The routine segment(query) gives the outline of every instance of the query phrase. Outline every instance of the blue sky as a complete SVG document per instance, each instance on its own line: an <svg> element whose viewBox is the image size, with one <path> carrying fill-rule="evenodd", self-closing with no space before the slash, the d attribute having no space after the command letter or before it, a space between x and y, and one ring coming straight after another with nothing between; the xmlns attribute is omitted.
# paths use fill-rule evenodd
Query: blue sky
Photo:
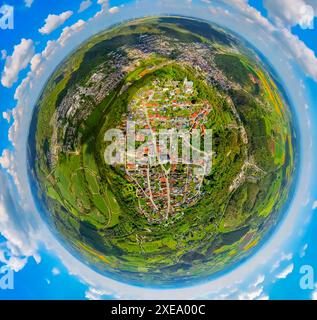
<svg viewBox="0 0 317 320"><path fill-rule="evenodd" d="M71 299L128 297L135 298L165 297L166 293L124 286L106 279L83 266L53 239L44 226L40 225L40 218L33 212L32 205L24 206L29 200L19 189L26 189L23 168L23 138L26 134L28 120L42 84L63 57L87 37L112 23L136 16L163 12L180 13L205 18L222 24L240 33L261 50L272 63L284 82L295 107L302 131L302 158L305 163L301 171L303 177L299 180L303 187L298 192L293 208L285 218L275 236L254 257L237 268L232 274L211 284L193 289L173 292L175 297L301 299L311 299L316 289L302 290L299 285L301 267L306 264L315 267L317 263L317 239L314 235L317 230L317 220L314 215L317 197L316 184L312 179L316 155L314 143L317 103L313 93L317 91L317 32L316 26L317 0L294 0L294 5L305 3L304 17L296 15L282 0L273 1L241 0L196 1L178 0L171 5L166 1L142 1L137 5L132 1L117 0L103 1L91 0L91 4L84 12L78 12L81 1L35 0L29 8L23 0L0 0L0 7L5 4L14 6L14 30L0 30L0 51L4 50L0 65L1 80L0 91L0 114L7 112L0 119L0 163L1 170L0 191L0 264L15 270L13 290L0 290L0 299ZM37 55L45 70L40 72L39 67L31 72L31 66L36 60L29 60L25 68L18 68L18 72L4 74L3 70L10 56L20 54L14 48L23 39L29 41L32 56ZM72 10L72 15L48 34L39 33L49 14L59 15ZM60 45L62 32L68 27L76 25L80 19L91 27L77 28L71 32L64 47ZM47 47L48 41L52 41L54 49L51 54L54 59L46 58L42 53ZM102 18L92 18L100 11ZM25 78L26 88L20 85ZM270 248L277 248L270 256ZM12 117L11 110L17 108ZM7 130L12 127L10 137ZM14 219L20 219L18 224Z"/></svg>

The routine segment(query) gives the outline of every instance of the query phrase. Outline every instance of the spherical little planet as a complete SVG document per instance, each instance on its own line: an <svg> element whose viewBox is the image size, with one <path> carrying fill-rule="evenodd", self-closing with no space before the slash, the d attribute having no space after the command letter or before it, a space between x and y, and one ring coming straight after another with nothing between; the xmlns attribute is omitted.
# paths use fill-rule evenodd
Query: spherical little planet
<svg viewBox="0 0 317 320"><path fill-rule="evenodd" d="M264 57L237 35L216 25L196 19L173 16L163 16L138 19L114 26L92 37L75 50L59 65L46 84L36 106L30 128L28 162L34 197L44 219L61 243L75 256L96 271L115 280L134 285L160 287L188 286L212 279L236 266L254 253L267 239L281 220L290 202L296 169L296 133L293 115L279 78Z"/></svg>

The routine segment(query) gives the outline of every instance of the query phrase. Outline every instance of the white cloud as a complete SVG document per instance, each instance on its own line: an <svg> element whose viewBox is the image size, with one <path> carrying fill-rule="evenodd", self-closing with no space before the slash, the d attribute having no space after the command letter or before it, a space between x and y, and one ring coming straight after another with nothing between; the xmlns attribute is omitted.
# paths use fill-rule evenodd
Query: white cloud
<svg viewBox="0 0 317 320"><path fill-rule="evenodd" d="M6 59L4 70L3 69L1 80L2 85L9 88L18 80L18 76L20 72L26 68L30 62L34 54L34 45L32 40L22 39L20 44L14 46L14 50L12 56L8 56Z"/></svg>
<svg viewBox="0 0 317 320"><path fill-rule="evenodd" d="M24 0L25 6L29 8L31 7L34 1L35 0Z"/></svg>
<svg viewBox="0 0 317 320"><path fill-rule="evenodd" d="M109 2L108 0L98 0L97 3L101 6L101 10L97 12L93 18L94 19L99 17L107 13L108 12Z"/></svg>
<svg viewBox="0 0 317 320"><path fill-rule="evenodd" d="M36 54L32 57L31 62L31 71L34 72L37 70L41 62L41 54L37 53L39 54Z"/></svg>
<svg viewBox="0 0 317 320"><path fill-rule="evenodd" d="M58 268L54 267L52 270L52 274L55 276L61 275L60 274L60 270Z"/></svg>
<svg viewBox="0 0 317 320"><path fill-rule="evenodd" d="M110 13L111 14L115 14L121 11L119 10L125 6L123 5L119 6L121 7L116 6L109 8L109 1L107 0L98 0L97 4L98 3L101 7L101 10L96 13L89 21L90 22L95 22L96 20L96 19L100 18L100 17Z"/></svg>
<svg viewBox="0 0 317 320"><path fill-rule="evenodd" d="M48 40L48 41L45 48L41 54L41 56L47 59L53 55L57 48L59 43L57 39L57 41L52 40ZM37 65L38 67L38 62Z"/></svg>
<svg viewBox="0 0 317 320"><path fill-rule="evenodd" d="M306 73L306 75L312 77L317 82L317 59L314 52L306 46L304 42L300 40L298 36L292 34L288 29L284 28L280 32L282 36L280 37L282 44L284 44L286 48L288 48L293 56L298 62Z"/></svg>
<svg viewBox="0 0 317 320"><path fill-rule="evenodd" d="M264 288L263 284L266 278L264 274L259 274L255 279L253 283L249 284L248 288L244 291L240 292L237 292L237 296L238 300L261 300L266 299L267 295L264 292Z"/></svg>
<svg viewBox="0 0 317 320"><path fill-rule="evenodd" d="M73 15L73 12L71 11L67 11L57 15L53 14L49 14L47 18L45 19L45 23L43 27L39 29L39 32L42 34L49 34L59 27L60 26L68 19Z"/></svg>
<svg viewBox="0 0 317 320"><path fill-rule="evenodd" d="M263 283L265 280L265 276L263 275L259 275L258 277L252 286L256 287Z"/></svg>
<svg viewBox="0 0 317 320"><path fill-rule="evenodd" d="M88 300L102 300L103 296L109 296L113 295L109 292L104 290L100 290L95 288L90 288L88 289L90 290L86 291L85 296Z"/></svg>
<svg viewBox="0 0 317 320"><path fill-rule="evenodd" d="M5 60L7 56L7 52L4 48L2 51L1 49L1 60Z"/></svg>
<svg viewBox="0 0 317 320"><path fill-rule="evenodd" d="M79 13L80 13L88 9L92 4L91 0L85 0L81 2L80 5L78 12Z"/></svg>
<svg viewBox="0 0 317 320"><path fill-rule="evenodd" d="M2 113L3 119L5 119L9 124L11 120L11 111L7 110L9 111L6 111Z"/></svg>
<svg viewBox="0 0 317 320"><path fill-rule="evenodd" d="M84 20L78 20L76 23L70 26L64 28L58 40L58 42L61 44L59 45L65 46L66 42L76 33L83 29L83 28L86 23Z"/></svg>
<svg viewBox="0 0 317 320"><path fill-rule="evenodd" d="M294 269L294 264L292 263L290 264L286 267L286 268L276 275L276 278L281 279L285 279L288 275L292 273Z"/></svg>
<svg viewBox="0 0 317 320"><path fill-rule="evenodd" d="M39 263L40 259L37 252L37 240L36 233L33 227L33 222L32 217L25 212L11 197L11 189L7 181L2 172L0 172L0 184L1 188L0 203L0 232L3 237L8 239L0 244L0 262L8 268L17 272L23 268L27 262L29 257L33 257L36 262ZM33 234L32 238L28 237Z"/></svg>
<svg viewBox="0 0 317 320"><path fill-rule="evenodd" d="M304 258L306 254L308 248L308 244L305 244L300 251L300 258Z"/></svg>
<svg viewBox="0 0 317 320"><path fill-rule="evenodd" d="M98 290L94 289L95 288L90 288L87 292L86 290L85 297L86 299L95 301L98 300L102 300L102 295L99 294Z"/></svg>
<svg viewBox="0 0 317 320"><path fill-rule="evenodd" d="M252 300L259 299L261 296L263 292L263 287L262 287L255 289L248 292L243 293L239 294L238 299L241 300Z"/></svg>
<svg viewBox="0 0 317 320"><path fill-rule="evenodd" d="M317 200L313 202L312 209L315 210L317 209Z"/></svg>
<svg viewBox="0 0 317 320"><path fill-rule="evenodd" d="M109 0L98 0L97 3L103 7L106 8L108 8L109 2Z"/></svg>
<svg viewBox="0 0 317 320"><path fill-rule="evenodd" d="M12 161L14 161L14 160L10 151L6 149L4 151L3 149L2 156L0 158L0 164L4 169L8 169L9 168Z"/></svg>
<svg viewBox="0 0 317 320"><path fill-rule="evenodd" d="M289 254L282 253L280 257L273 265L270 272L273 273L275 271L281 266L282 262L289 261L291 261L293 258L293 254L289 253Z"/></svg>
<svg viewBox="0 0 317 320"><path fill-rule="evenodd" d="M115 7L111 7L109 10L109 13L114 14L119 12L120 10L120 8L116 6L113 6Z"/></svg>
<svg viewBox="0 0 317 320"><path fill-rule="evenodd" d="M278 0L280 1L272 0L264 0L264 5L268 11L269 16L274 20L277 25L281 27L285 26L289 27L297 25L304 29L312 29L314 22L314 17L315 13L313 8L308 1L304 0Z"/></svg>
<svg viewBox="0 0 317 320"><path fill-rule="evenodd" d="M0 156L0 166L8 172L12 177L16 186L20 191L21 189L21 184L19 180L18 174L16 170L16 162L14 156L14 155L11 150L5 149L4 149L2 153L2 156Z"/></svg>

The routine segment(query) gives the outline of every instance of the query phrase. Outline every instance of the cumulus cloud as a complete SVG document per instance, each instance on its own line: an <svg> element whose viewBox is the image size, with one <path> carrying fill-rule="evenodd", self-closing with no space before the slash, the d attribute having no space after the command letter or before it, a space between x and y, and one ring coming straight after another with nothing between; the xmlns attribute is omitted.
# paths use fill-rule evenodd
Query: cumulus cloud
<svg viewBox="0 0 317 320"><path fill-rule="evenodd" d="M2 51L1 49L1 60L5 60L7 56L7 52L4 48Z"/></svg>
<svg viewBox="0 0 317 320"><path fill-rule="evenodd" d="M98 0L97 3L102 6L102 7L106 9L107 7L108 9L109 4L109 0Z"/></svg>
<svg viewBox="0 0 317 320"><path fill-rule="evenodd" d="M57 39L57 41L53 40L48 40L46 46L43 51L40 55L45 58L48 59L53 55L56 50L58 46L59 42ZM35 62L34 68L39 66L39 62ZM37 57L36 59L38 59Z"/></svg>
<svg viewBox="0 0 317 320"><path fill-rule="evenodd" d="M2 113L3 119L5 119L9 124L11 120L11 111L9 110L7 111L6 111Z"/></svg>
<svg viewBox="0 0 317 320"><path fill-rule="evenodd" d="M259 298L260 298L263 293L263 287L262 287L255 289L248 292L242 293L238 296L239 301L240 300L255 300Z"/></svg>
<svg viewBox="0 0 317 320"><path fill-rule="evenodd" d="M86 291L85 295L86 299L91 300L101 300L106 296L112 296L110 297L115 298L117 297L113 296L113 293L106 290L102 290L90 287L89 290Z"/></svg>
<svg viewBox="0 0 317 320"><path fill-rule="evenodd" d="M6 150L3 150L2 156L0 158L0 164L4 169L8 169L10 166L10 164L13 159L11 158L11 154L9 150L5 149Z"/></svg>
<svg viewBox="0 0 317 320"><path fill-rule="evenodd" d="M74 34L82 30L86 23L84 20L78 20L76 23L70 26L64 28L58 40L58 41L60 44L60 45L64 46L67 42L73 35Z"/></svg>
<svg viewBox="0 0 317 320"><path fill-rule="evenodd" d="M92 4L91 0L85 0L81 2L80 5L78 12L79 13L80 13L88 9Z"/></svg>
<svg viewBox="0 0 317 320"><path fill-rule="evenodd" d="M114 14L119 12L120 10L120 8L116 6L113 6L115 7L111 7L109 10L109 13Z"/></svg>
<svg viewBox="0 0 317 320"><path fill-rule="evenodd" d="M41 54L38 53L34 55L31 60L31 70L32 72L36 72L36 71L40 65L41 61Z"/></svg>
<svg viewBox="0 0 317 320"><path fill-rule="evenodd" d="M304 42L300 40L298 36L294 35L288 30L285 28L280 31L281 35L280 39L287 49L288 48L293 56L298 62L302 67L306 74L306 75L312 77L317 82L317 59L314 52L306 46Z"/></svg>
<svg viewBox="0 0 317 320"><path fill-rule="evenodd" d="M313 202L312 209L315 210L317 209L317 200Z"/></svg>
<svg viewBox="0 0 317 320"><path fill-rule="evenodd" d="M88 20L91 21L91 22L98 18L107 14L115 14L120 12L120 8L124 7L124 5L119 6L121 7L116 6L109 8L109 1L107 0L98 0L98 2L97 2L101 7L100 11L97 12L92 19Z"/></svg>
<svg viewBox="0 0 317 320"><path fill-rule="evenodd" d="M94 300L94 301L98 300L102 300L102 296L103 296L102 292L101 292L98 290L94 288L90 288L90 289L86 291L85 295L86 299L90 300Z"/></svg>
<svg viewBox="0 0 317 320"><path fill-rule="evenodd" d="M3 69L1 80L2 85L9 88L18 80L18 76L20 72L26 68L29 64L34 54L34 45L32 40L28 39L28 40L23 38L19 44L14 46L14 48L12 56L7 56L6 58L4 70Z"/></svg>
<svg viewBox="0 0 317 320"><path fill-rule="evenodd" d="M291 261L293 258L293 254L291 253L287 253L289 254L282 253L280 257L273 265L271 269L271 273L273 273L275 271L280 267L283 262L287 261Z"/></svg>
<svg viewBox="0 0 317 320"><path fill-rule="evenodd" d="M265 276L263 275L259 275L253 285L255 287L256 287L263 283L265 279Z"/></svg>
<svg viewBox="0 0 317 320"><path fill-rule="evenodd" d="M39 32L42 34L49 34L59 27L60 26L65 23L65 21L69 19L73 14L73 12L71 11L67 11L57 15L53 14L49 14L47 18L45 19L45 23L43 27L39 29Z"/></svg>
<svg viewBox="0 0 317 320"><path fill-rule="evenodd" d="M237 292L237 299L240 300L261 300L268 299L268 296L265 294L264 290L264 286L263 284L266 278L264 274L261 274L256 277L255 281L248 286L247 290L246 290L242 292Z"/></svg>
<svg viewBox="0 0 317 320"><path fill-rule="evenodd" d="M107 13L108 11L109 5L109 1L107 0L98 0L97 3L101 6L101 10L97 12L93 18L94 19L99 17Z"/></svg>
<svg viewBox="0 0 317 320"><path fill-rule="evenodd" d="M264 5L268 11L269 16L280 26L285 26L289 27L297 25L304 29L312 29L314 25L314 18L315 14L314 9L309 3L308 1L302 0L278 0L280 1L272 0L264 0Z"/></svg>
<svg viewBox="0 0 317 320"><path fill-rule="evenodd" d="M294 268L294 264L292 263L290 264L284 269L279 273L276 276L276 278L280 279L284 279L293 272Z"/></svg>
<svg viewBox="0 0 317 320"><path fill-rule="evenodd" d="M24 0L25 6L29 8L31 7L34 1L35 0Z"/></svg>
<svg viewBox="0 0 317 320"><path fill-rule="evenodd" d="M16 163L15 158L13 152L7 149L4 149L1 156L0 157L0 166L7 171L7 172L13 179L16 186L19 191L21 191L22 187L22 185L19 179L19 176L16 169Z"/></svg>
<svg viewBox="0 0 317 320"><path fill-rule="evenodd" d="M36 262L40 263L40 258L37 251L38 247L37 246L36 232L33 227L32 222L33 221L31 216L26 214L26 212L12 199L10 187L4 174L0 171L0 184L1 188L0 203L0 233L7 240L0 244L0 262L10 269L16 272L20 271L25 265L29 257L33 257Z"/></svg>

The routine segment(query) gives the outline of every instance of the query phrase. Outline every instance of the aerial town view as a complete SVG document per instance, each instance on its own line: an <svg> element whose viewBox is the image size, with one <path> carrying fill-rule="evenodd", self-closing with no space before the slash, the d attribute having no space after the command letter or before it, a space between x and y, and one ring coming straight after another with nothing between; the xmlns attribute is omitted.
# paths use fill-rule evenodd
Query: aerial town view
<svg viewBox="0 0 317 320"><path fill-rule="evenodd" d="M204 171L208 160L211 166L212 150L204 157L199 159L195 164L190 154L191 150L190 135L193 131L198 135L199 143L206 133L206 124L212 108L208 100L199 101L198 94L194 88L193 82L185 78L183 82L168 80L164 82L158 78L138 91L135 99L133 99L128 107L128 119L136 124L136 129L142 130L136 137L137 142L146 140L144 132L148 134L146 146L140 146L135 156L137 161L127 164L126 171L129 180L136 185L140 211L148 218L149 222L162 222L168 220L169 216L182 212L184 206L190 206L197 202L201 195L201 188L204 178L203 174L195 175L195 167L200 165ZM176 139L174 144L170 142L170 148L161 141L165 138L165 140ZM183 133L183 141L179 141L177 133ZM124 130L126 125L125 121L120 129ZM187 138L184 133L188 133Z"/></svg>
<svg viewBox="0 0 317 320"><path fill-rule="evenodd" d="M234 34L206 22L189 18L168 16L133 20L116 26L91 38L78 48L57 68L45 87L34 112L29 139L29 173L34 185L34 197L43 211L50 227L73 253L82 257L85 262L99 272L118 280L137 285L146 284L168 286L180 281L185 285L206 279L226 270L255 251L281 218L291 190L297 158L296 139L291 112L276 76L248 44ZM117 133L119 138L116 142L112 133Z"/></svg>

